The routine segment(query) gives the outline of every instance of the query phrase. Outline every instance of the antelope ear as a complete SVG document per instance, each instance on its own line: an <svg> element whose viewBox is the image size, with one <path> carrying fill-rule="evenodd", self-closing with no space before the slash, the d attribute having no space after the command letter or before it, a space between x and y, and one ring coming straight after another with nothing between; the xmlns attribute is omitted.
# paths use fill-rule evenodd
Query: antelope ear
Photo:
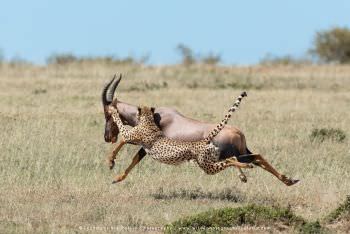
<svg viewBox="0 0 350 234"><path fill-rule="evenodd" d="M151 107L152 114L153 113L155 112L155 107Z"/></svg>

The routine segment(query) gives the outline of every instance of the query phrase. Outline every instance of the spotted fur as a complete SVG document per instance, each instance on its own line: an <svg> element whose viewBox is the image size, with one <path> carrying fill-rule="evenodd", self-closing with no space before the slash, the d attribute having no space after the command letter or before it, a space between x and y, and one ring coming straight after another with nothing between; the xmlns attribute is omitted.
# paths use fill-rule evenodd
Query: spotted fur
<svg viewBox="0 0 350 234"><path fill-rule="evenodd" d="M216 127L206 139L199 141L193 141L191 142L175 140L170 139L164 136L162 132L154 122L154 108L144 107L138 109L138 125L129 130L125 128L116 108L110 106L110 113L115 123L116 123L125 142L135 144L141 145L152 158L166 164L176 165L189 160L193 160L208 174L215 174L230 166L243 167L251 167L251 165L243 163L239 163L234 156L223 161L219 161L219 150L211 141L225 125L230 117L232 112L236 110L241 100L246 94L244 91L239 97L233 106L232 106L222 122Z"/></svg>

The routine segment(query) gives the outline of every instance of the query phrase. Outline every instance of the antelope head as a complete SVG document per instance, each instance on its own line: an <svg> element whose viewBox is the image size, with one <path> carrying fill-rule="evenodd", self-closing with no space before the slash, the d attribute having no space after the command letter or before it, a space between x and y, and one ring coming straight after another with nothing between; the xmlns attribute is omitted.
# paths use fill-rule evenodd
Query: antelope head
<svg viewBox="0 0 350 234"><path fill-rule="evenodd" d="M113 100L114 94L117 87L122 77L121 73L118 78L115 74L113 78L113 79L105 85L102 91L102 102L104 111L105 119L105 129L104 138L106 142L112 142L112 143L116 142L118 138L119 130L116 124L114 123L108 110L109 106L113 105L116 109L117 107L117 99Z"/></svg>

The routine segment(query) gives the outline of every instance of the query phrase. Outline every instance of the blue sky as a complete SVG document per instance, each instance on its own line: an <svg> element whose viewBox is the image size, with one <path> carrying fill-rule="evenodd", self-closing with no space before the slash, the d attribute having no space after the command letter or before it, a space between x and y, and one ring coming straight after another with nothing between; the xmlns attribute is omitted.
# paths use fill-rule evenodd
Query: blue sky
<svg viewBox="0 0 350 234"><path fill-rule="evenodd" d="M24 1L13 0L9 1L0 0L0 47L6 59L10 59L15 56L19 56L35 63L45 63L45 59L52 53L63 53L70 52L81 56L110 55L116 55L122 57L130 55L140 57L146 54L150 54L150 62L156 64L176 63L181 59L175 48L179 43L184 43L197 52L204 54L211 52L220 53L224 62L230 64L252 64L257 62L268 53L279 56L289 54L296 56L302 56L311 45L316 31L327 29L334 26L350 26L350 1L340 0L298 0L290 1L274 0L254 1L250 0L234 1L179 0L175 1L156 0L140 1L133 0L123 1L104 1L75 0L46 1L42 0Z"/></svg>

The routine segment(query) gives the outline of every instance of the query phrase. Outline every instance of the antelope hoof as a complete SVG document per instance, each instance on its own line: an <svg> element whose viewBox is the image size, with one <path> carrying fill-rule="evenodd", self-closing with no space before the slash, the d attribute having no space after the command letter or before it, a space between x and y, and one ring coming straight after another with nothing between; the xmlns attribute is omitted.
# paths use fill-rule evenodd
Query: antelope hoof
<svg viewBox="0 0 350 234"><path fill-rule="evenodd" d="M123 181L126 177L126 175L118 175L112 183L113 184Z"/></svg>
<svg viewBox="0 0 350 234"><path fill-rule="evenodd" d="M301 180L295 179L288 179L288 180L284 182L287 186L290 186L295 184L299 182Z"/></svg>
<svg viewBox="0 0 350 234"><path fill-rule="evenodd" d="M295 184L299 182L299 180L295 179L293 179L289 178L284 175L282 175L282 179L283 183L284 183L288 186L294 185Z"/></svg>
<svg viewBox="0 0 350 234"><path fill-rule="evenodd" d="M248 163L247 168L254 168L253 164L249 164Z"/></svg>
<svg viewBox="0 0 350 234"><path fill-rule="evenodd" d="M239 177L241 181L241 182L246 183L247 183L247 179L246 176L242 175L239 175Z"/></svg>

